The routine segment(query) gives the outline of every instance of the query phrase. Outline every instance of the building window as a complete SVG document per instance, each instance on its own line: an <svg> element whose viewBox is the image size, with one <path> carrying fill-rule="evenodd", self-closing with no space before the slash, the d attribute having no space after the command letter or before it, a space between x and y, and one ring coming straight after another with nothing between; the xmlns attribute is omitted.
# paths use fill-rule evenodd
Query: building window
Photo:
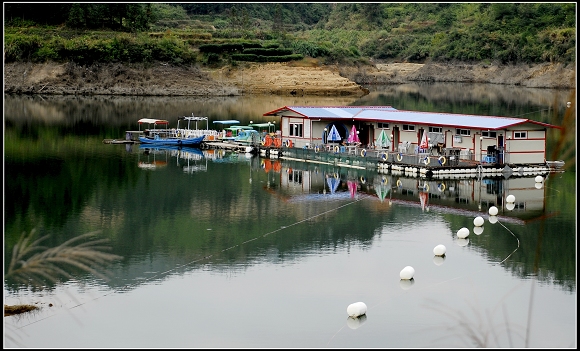
<svg viewBox="0 0 580 351"><path fill-rule="evenodd" d="M302 137L303 135L303 124L299 123L290 123L290 128L289 135L291 136Z"/></svg>
<svg viewBox="0 0 580 351"><path fill-rule="evenodd" d="M302 184L303 178L303 172L301 171L293 170L289 170L288 175L288 181L290 182Z"/></svg>
<svg viewBox="0 0 580 351"><path fill-rule="evenodd" d="M413 125L405 125L404 123L403 128L403 130L406 131L413 131L415 130L415 126Z"/></svg>
<svg viewBox="0 0 580 351"><path fill-rule="evenodd" d="M389 124L387 123L378 122L378 128L387 129L389 129Z"/></svg>
<svg viewBox="0 0 580 351"><path fill-rule="evenodd" d="M482 136L485 137L496 138L497 135L495 131L482 131Z"/></svg>
<svg viewBox="0 0 580 351"><path fill-rule="evenodd" d="M470 135L470 130L468 129L456 129L456 135L470 136L468 135Z"/></svg>
<svg viewBox="0 0 580 351"><path fill-rule="evenodd" d="M428 131L432 133L441 133L442 135L442 127L429 127Z"/></svg>
<svg viewBox="0 0 580 351"><path fill-rule="evenodd" d="M527 132L514 132L514 139L526 139L527 137Z"/></svg>

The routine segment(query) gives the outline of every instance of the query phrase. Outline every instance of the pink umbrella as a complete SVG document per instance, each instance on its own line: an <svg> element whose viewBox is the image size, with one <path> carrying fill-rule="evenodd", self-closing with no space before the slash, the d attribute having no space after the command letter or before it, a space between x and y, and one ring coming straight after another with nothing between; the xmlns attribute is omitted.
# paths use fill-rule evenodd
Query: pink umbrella
<svg viewBox="0 0 580 351"><path fill-rule="evenodd" d="M357 189L357 183L356 181L352 181L348 180L347 183L350 193L351 198L355 198L356 193Z"/></svg>
<svg viewBox="0 0 580 351"><path fill-rule="evenodd" d="M360 142L360 140L356 130L356 127L353 125L350 133L347 140L348 143L355 143Z"/></svg>
<svg viewBox="0 0 580 351"><path fill-rule="evenodd" d="M420 192L419 194L421 205L422 210L424 211L428 201L428 193L426 192Z"/></svg>

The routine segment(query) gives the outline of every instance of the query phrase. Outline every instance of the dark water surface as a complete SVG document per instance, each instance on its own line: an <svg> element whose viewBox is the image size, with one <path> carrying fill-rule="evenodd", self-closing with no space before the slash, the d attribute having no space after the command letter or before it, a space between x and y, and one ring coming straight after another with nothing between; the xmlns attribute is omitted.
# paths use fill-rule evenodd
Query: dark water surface
<svg viewBox="0 0 580 351"><path fill-rule="evenodd" d="M147 347L331 348L526 347L575 348L577 344L575 124L566 123L566 104L573 92L488 85L415 84L372 88L364 98L236 97L197 98L4 96L4 232L5 274L20 234L35 231L37 238L48 234L44 247L55 247L76 236L95 231L121 259L105 265L107 280L71 265L62 265L69 277L24 283L13 276L4 280L4 304L31 303L41 307L35 312L4 318L4 347L54 348ZM238 119L243 123L268 121L262 114L286 105L390 105L398 109L523 117L557 125L565 124L562 145L558 143L559 134L553 132L547 145L549 155L564 160L570 168L537 184L533 176L504 179L453 179L431 183L426 199L421 197L423 181L398 175L202 150L146 150L136 145L103 145L103 139L122 139L126 130L136 129L138 118L165 118L174 126L179 115L208 116L210 120ZM360 300L368 306L367 314L357 319L347 317L347 306ZM516 207L512 212L500 204L507 193L516 195ZM406 266L415 267L414 280L400 281L399 272ZM489 223L487 210L494 205L499 209L498 223ZM486 219L481 233L477 235L472 222L477 215ZM448 249L445 258L434 257L433 248L441 243ZM456 232L464 226L470 230L468 239L459 239Z"/></svg>

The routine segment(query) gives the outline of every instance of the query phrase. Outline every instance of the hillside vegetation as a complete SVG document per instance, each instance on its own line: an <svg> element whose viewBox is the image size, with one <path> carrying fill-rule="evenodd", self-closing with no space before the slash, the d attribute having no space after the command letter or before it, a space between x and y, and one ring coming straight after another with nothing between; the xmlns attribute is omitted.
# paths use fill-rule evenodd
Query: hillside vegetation
<svg viewBox="0 0 580 351"><path fill-rule="evenodd" d="M570 3L354 3L268 3L206 3L161 4L73 3L6 3L5 7L4 62L72 62L83 65L98 63L133 63L148 64L159 61L174 65L200 65L214 67L238 64L243 61L260 62L283 62L314 58L322 64L363 64L376 61L424 63L457 61L508 64L537 64L546 63L575 64L576 3Z"/></svg>

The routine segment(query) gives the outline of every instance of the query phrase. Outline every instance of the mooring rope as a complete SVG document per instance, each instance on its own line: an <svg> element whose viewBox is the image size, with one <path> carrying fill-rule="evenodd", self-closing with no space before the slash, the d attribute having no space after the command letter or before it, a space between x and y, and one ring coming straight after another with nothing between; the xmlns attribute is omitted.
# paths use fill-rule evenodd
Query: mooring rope
<svg viewBox="0 0 580 351"><path fill-rule="evenodd" d="M280 227L265 234L259 235L251 239L245 241L239 244L233 245L218 252L222 253L237 247L278 232L327 214L351 205L372 196L364 194L360 196L355 200L312 216L295 222L289 225ZM127 289L133 286L147 282L155 278L164 276L174 271L213 257L214 254L210 254L196 259L184 264L172 268L166 271L158 273L154 275L130 284L125 285L122 289ZM99 299L118 292L118 290L113 290L84 302L81 302L69 308L68 311ZM25 327L39 322L54 316L55 315L50 315L25 325L19 327L16 329L21 329Z"/></svg>

